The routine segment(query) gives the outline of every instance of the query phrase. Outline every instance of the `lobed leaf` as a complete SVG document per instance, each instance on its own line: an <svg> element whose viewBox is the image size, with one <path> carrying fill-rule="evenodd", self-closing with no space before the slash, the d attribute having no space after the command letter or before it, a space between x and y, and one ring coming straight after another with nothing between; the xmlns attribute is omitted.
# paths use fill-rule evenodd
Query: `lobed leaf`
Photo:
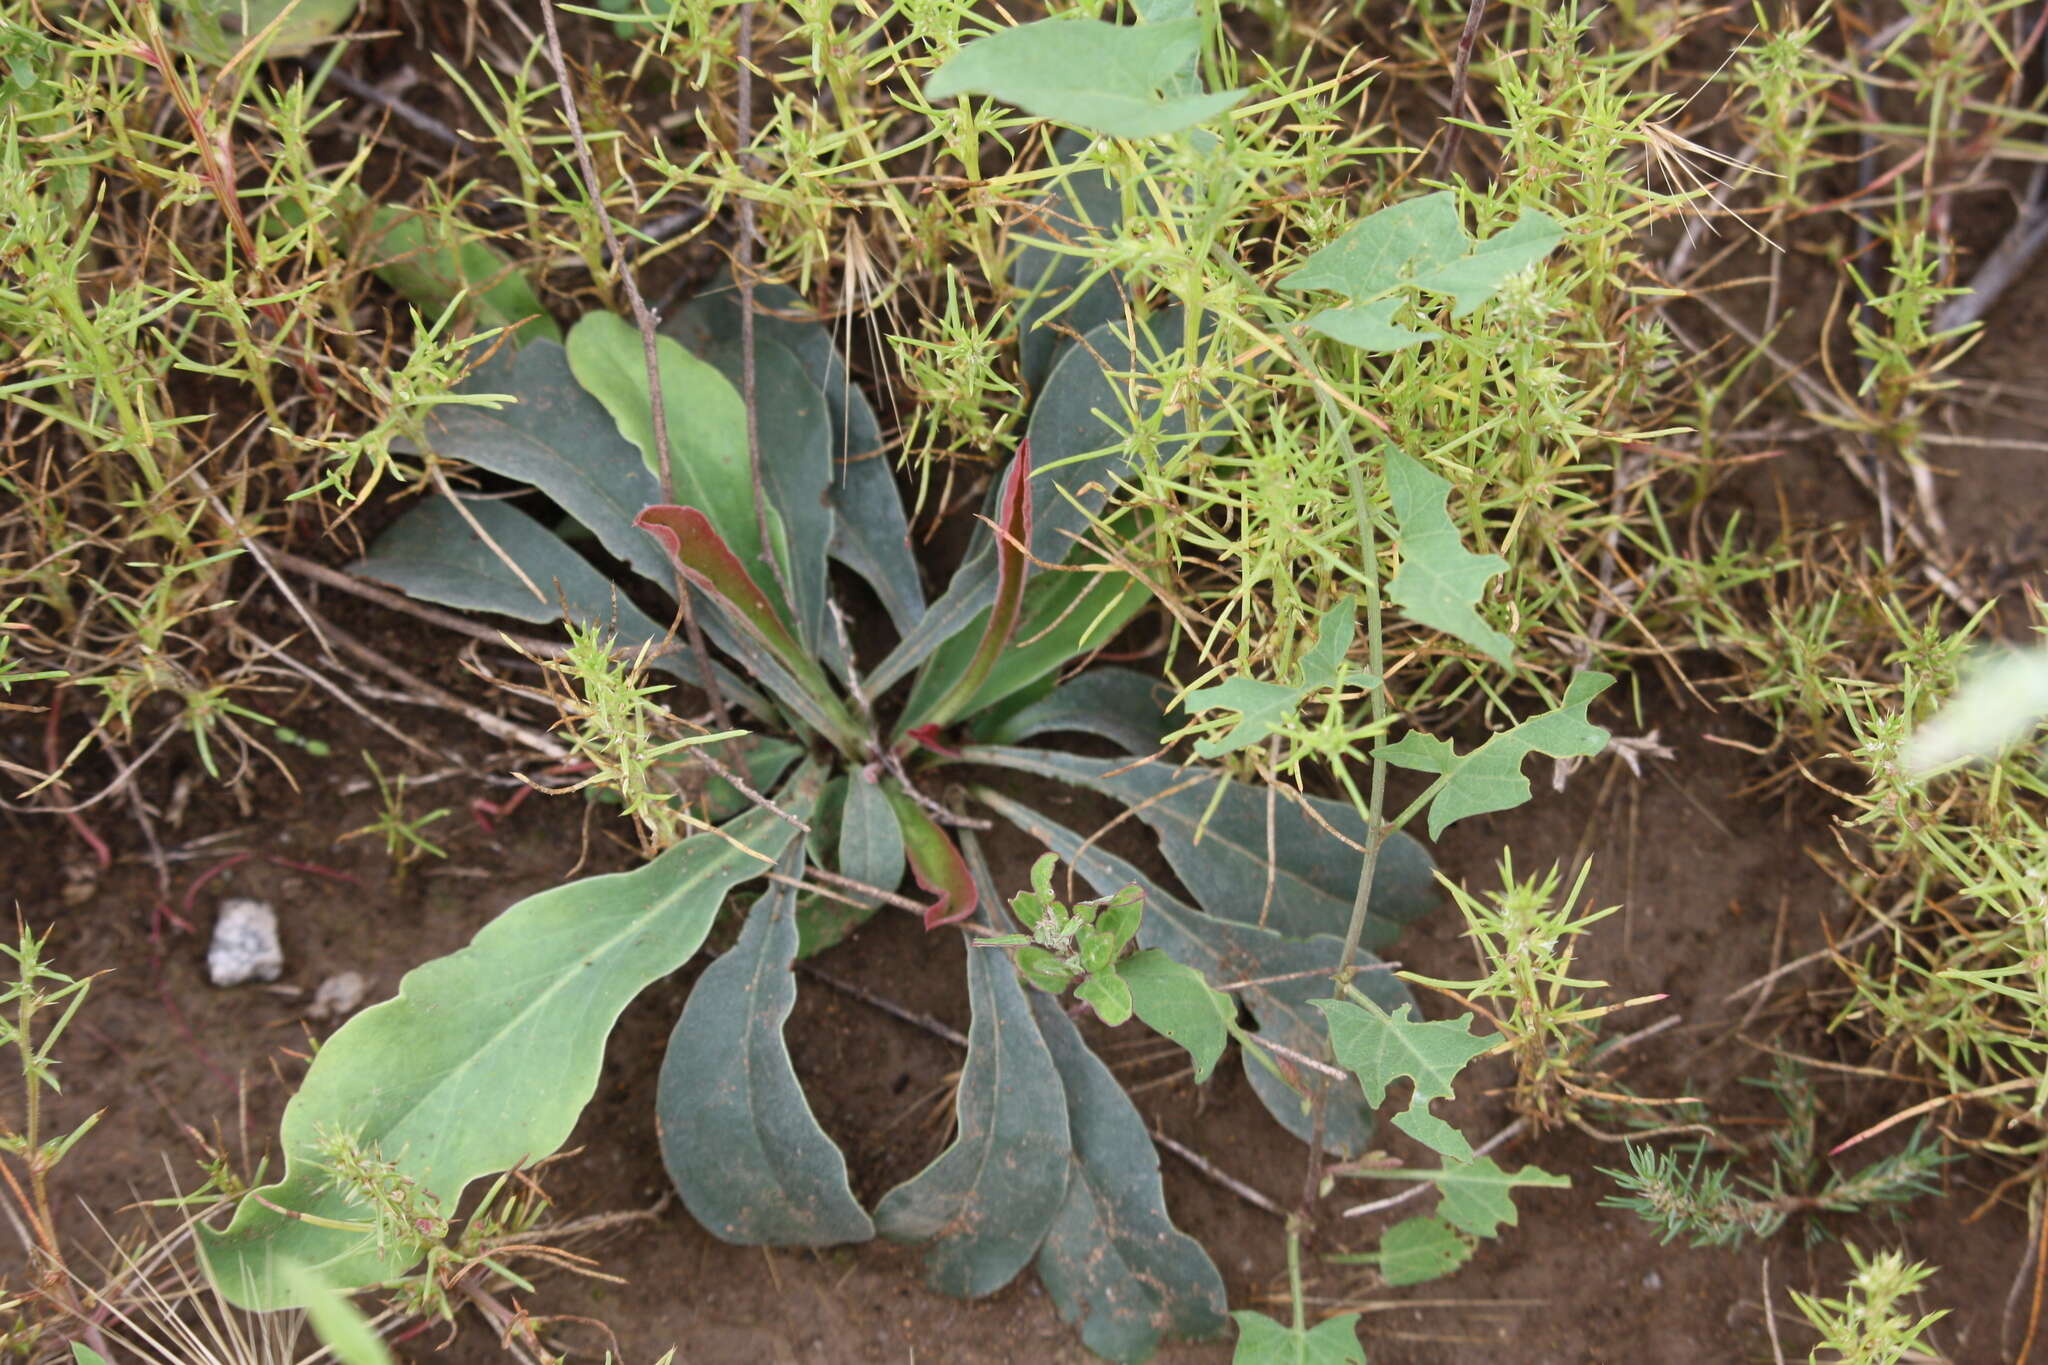
<svg viewBox="0 0 2048 1365"><path fill-rule="evenodd" d="M1196 90L1182 92L1182 75L1201 48L1205 30L1201 18L1193 17L1126 27L1084 17L1047 19L1003 29L967 43L925 81L925 96L935 100L972 92L991 95L1035 115L1111 136L1143 138L1185 130L1224 113L1244 96L1242 89L1207 95Z"/></svg>
<svg viewBox="0 0 2048 1365"><path fill-rule="evenodd" d="M1405 349L1425 336L1391 326L1395 305L1384 302L1386 296L1412 287L1453 297L1453 316L1465 316L1494 294L1509 277L1542 261L1563 238L1563 226L1542 210L1528 209L1510 226L1485 241L1476 241L1465 233L1454 191L1441 191L1388 206L1351 225L1338 239L1311 254L1287 278L1288 288L1301 291L1330 289L1367 308L1344 309L1330 334L1350 342L1341 332L1354 329L1369 350ZM1390 345L1371 344L1379 327L1399 333Z"/></svg>
<svg viewBox="0 0 2048 1365"><path fill-rule="evenodd" d="M664 1165L690 1213L715 1237L742 1245L823 1246L871 1239L875 1227L850 1190L844 1157L813 1116L788 1054L782 1031L797 997L792 965L798 945L795 887L781 882L756 901L734 946L703 972L675 1026L661 1068L656 1103L657 1127ZM803 871L803 849L793 841L778 869L792 879Z"/></svg>
<svg viewBox="0 0 2048 1365"><path fill-rule="evenodd" d="M1427 1282L1449 1275L1471 1258L1474 1247L1448 1223L1432 1215L1408 1218L1387 1229L1382 1235L1379 1262L1381 1275L1389 1286L1401 1286Z"/></svg>
<svg viewBox="0 0 2048 1365"><path fill-rule="evenodd" d="M1309 1328L1286 1327L1258 1312L1246 1310L1232 1313L1240 1334L1231 1365L1367 1365L1365 1354L1357 1336L1358 1313L1339 1314Z"/></svg>
<svg viewBox="0 0 2048 1365"><path fill-rule="evenodd" d="M1510 662L1512 642L1488 625L1474 609L1490 579L1510 567L1497 555L1478 555L1467 551L1447 509L1451 485L1406 454L1386 446L1383 469L1398 531L1401 566L1386 586L1387 596L1412 620L1450 634L1504 664Z"/></svg>
<svg viewBox="0 0 2048 1365"><path fill-rule="evenodd" d="M1199 740L1193 747L1198 757L1213 759L1261 741L1296 718L1300 704L1317 693L1353 684L1377 688L1381 681L1366 670L1347 668L1346 659L1356 631L1356 600L1350 598L1316 619L1317 636L1296 667L1299 683L1289 686L1242 677L1188 692L1182 706L1190 715L1213 709L1235 710L1240 716L1224 733Z"/></svg>
<svg viewBox="0 0 2048 1365"><path fill-rule="evenodd" d="M306 1219L359 1222L365 1214L331 1185L317 1155L324 1142L345 1134L370 1157L389 1163L447 1215L473 1179L545 1157L562 1146L597 1084L605 1041L622 1009L645 987L694 954L730 889L766 870L797 833L772 812L755 810L720 831L690 837L638 870L584 879L528 897L486 925L466 948L408 972L396 998L359 1013L325 1042L286 1109L282 1126L284 1177L244 1198L225 1230L201 1229L199 1245L209 1273L226 1299L247 1309L278 1309L297 1301L280 1268L295 1263L332 1285L355 1287L395 1278L409 1269L410 1254L379 1245L372 1231L348 1232Z"/></svg>
<svg viewBox="0 0 2048 1365"><path fill-rule="evenodd" d="M1494 1237L1502 1225L1517 1225L1518 1215L1511 1196L1514 1188L1568 1188L1570 1177L1548 1173L1530 1165L1510 1173L1486 1155L1466 1162L1447 1161L1438 1171L1407 1169L1362 1170L1357 1173L1371 1178L1431 1182L1440 1188L1439 1215L1453 1226L1478 1237Z"/></svg>
<svg viewBox="0 0 2048 1365"><path fill-rule="evenodd" d="M1462 756L1449 741L1410 730L1395 744L1380 746L1375 752L1397 766L1441 775L1443 783L1429 805L1429 832L1433 839L1458 819L1517 807L1530 798L1531 790L1521 763L1533 752L1557 757L1597 755L1607 745L1608 732L1591 724L1587 714L1589 703L1613 683L1612 675L1590 670L1573 675L1561 705L1494 736Z"/></svg>

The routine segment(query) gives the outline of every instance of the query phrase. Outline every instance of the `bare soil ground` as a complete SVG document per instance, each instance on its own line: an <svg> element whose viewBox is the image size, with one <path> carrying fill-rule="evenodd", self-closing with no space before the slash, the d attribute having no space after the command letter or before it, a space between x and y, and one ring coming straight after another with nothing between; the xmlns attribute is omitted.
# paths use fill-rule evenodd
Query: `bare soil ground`
<svg viewBox="0 0 2048 1365"><path fill-rule="evenodd" d="M87 882L85 848L50 824L13 822L0 831L9 898L29 921L56 924L58 961L107 970L64 1055L62 1119L107 1113L60 1183L73 1237L95 1239L88 1218L196 1181L193 1133L219 1134L238 1155L259 1156L303 1067L308 1040L335 1026L304 1019L315 988L332 973L360 971L381 999L410 966L455 948L504 907L569 875L629 866L632 856L582 798L532 799L488 833L465 810L473 796L505 794L466 775L414 787L412 809L455 808L429 831L449 853L396 882L380 849L336 839L376 815L357 752L368 748L388 770L424 772L426 762L331 706L311 700L283 720L334 745L333 758L295 762L296 790L273 771L256 776L245 809L200 782L178 828L173 906L199 933L151 920L159 896L143 850L109 819L116 866ZM1582 965L1620 998L1666 993L1619 1024L1680 1020L1632 1049L1627 1081L1641 1094L1698 1096L1733 1125L1772 1114L1768 1097L1736 1079L1767 1069L1766 1045L1857 1065L1855 1045L1827 1030L1832 968L1820 961L1744 998L1733 994L1777 966L1822 947L1849 909L1808 852L1832 845L1827 813L1811 787L1764 799L1750 791L1765 769L1739 747L1760 738L1739 714L1674 703L1646 679L1645 718L1677 755L1633 776L1610 758L1575 774L1561 794L1509 815L1461 824L1438 850L1448 874L1485 886L1503 846L1524 870L1593 856L1592 900L1625 908L1590 937ZM956 1303L921 1287L915 1253L880 1243L813 1254L727 1247L664 1198L650 1102L664 1042L701 960L633 1005L612 1041L602 1084L576 1138L581 1153L544 1173L563 1217L656 1209L581 1246L624 1284L551 1274L519 1302L536 1315L574 1315L606 1323L622 1361L649 1362L673 1344L683 1362L1058 1362L1088 1358L1029 1274L983 1303ZM1622 1149L1567 1129L1515 1142L1502 1159L1570 1174L1572 1189L1525 1194L1521 1220L1453 1279L1405 1290L1371 1289L1368 1273L1331 1267L1311 1275L1316 1306L1360 1308L1373 1361L1677 1362L1770 1359L1762 1305L1766 1277L1782 1314L1784 1285L1832 1290L1846 1261L1834 1244L1807 1247L1796 1230L1741 1252L1665 1246L1634 1215L1601 1206ZM807 981L787 1034L819 1118L847 1150L857 1191L869 1199L923 1166L945 1142L955 1047L817 979ZM2007 1205L1969 1219L1999 1172L1966 1163L1950 1168L1951 1197L1920 1202L1900 1226L1831 1221L1831 1230L1866 1243L1899 1243L1943 1269L1930 1301L1956 1310L1941 1339L1956 1361L1992 1362L2025 1224ZM1299 1189L1298 1153L1230 1067L1199 1089L1167 1061L1110 1041L1105 1049L1155 1127L1282 1205ZM963 1030L962 941L886 915L816 962L821 971ZM1216 1256L1235 1306L1268 1303L1283 1285L1281 1222L1168 1154L1164 1171L1172 1214ZM204 941L221 898L269 899L280 911L289 969L277 987L214 988L205 981ZM1910 1091L1856 1074L1822 1072L1823 1138L1831 1143L1901 1106ZM460 683L446 645L372 609L329 605L427 675ZM1472 966L1448 911L1400 945L1404 965L1455 978ZM503 762L460 723L414 713L394 718L475 775ZM401 1345L412 1358L497 1359L490 1331L476 1326L448 1341L430 1332ZM1506 1123L1503 1105L1475 1091L1456 1118L1475 1134ZM998 880L1018 881L1035 851L1015 835L994 847ZM1380 1223L1337 1219L1333 1251L1366 1246ZM1227 1346L1189 1344L1162 1353L1168 1361L1224 1361ZM601 1355L603 1334L565 1320L557 1337ZM1338 1208L1385 1192L1347 1184L1330 1201ZM91 890L66 906L66 877Z"/></svg>

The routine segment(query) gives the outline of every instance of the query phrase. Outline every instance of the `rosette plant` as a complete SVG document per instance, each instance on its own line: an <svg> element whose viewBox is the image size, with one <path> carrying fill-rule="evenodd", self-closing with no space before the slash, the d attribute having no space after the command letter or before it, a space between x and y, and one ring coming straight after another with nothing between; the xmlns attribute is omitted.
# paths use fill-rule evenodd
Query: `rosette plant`
<svg viewBox="0 0 2048 1365"><path fill-rule="evenodd" d="M483 470L514 494L433 499L403 513L353 571L444 606L606 631L615 650L720 696L743 731L705 746L759 801L717 780L688 809L697 827L637 870L574 881L514 904L459 951L409 972L395 997L353 1018L320 1048L282 1122L283 1173L204 1239L210 1268L231 1298L261 1308L303 1301L310 1283L353 1289L398 1279L431 1256L470 1183L557 1151L595 1088L606 1035L632 996L692 957L730 902L738 938L700 977L674 1030L652 1107L667 1167L689 1211L721 1239L817 1246L882 1237L924 1245L929 1283L951 1295L984 1296L1030 1266L1099 1354L1142 1359L1164 1334L1210 1336L1226 1326L1221 1279L1200 1247L1172 1227L1146 1126L1056 996L1068 985L1105 1021L1135 1014L1187 1047L1204 1079L1235 1035L1252 1085L1280 1125L1345 1157L1365 1150L1372 1120L1355 1082L1310 1103L1329 1075L1292 1059L1330 1055L1317 997L1343 956L1366 837L1350 804L1269 796L1215 768L1167 758L1162 685L1128 668L1082 666L1150 602L1143 584L1101 551L1105 505L1131 452L1200 439L1157 382L1176 321L1111 319L1046 355L1025 441L991 486L967 552L931 601L876 419L826 332L790 293L761 289L752 360L760 468L750 461L738 294L716 289L683 308L657 345L667 442L654 420L641 337L609 313L492 358L467 390L514 400L440 408L423 444L433 458ZM952 1143L919 1175L865 1204L850 1186L843 1154L811 1113L783 1040L799 955L834 949L910 881L928 930L999 939L966 955L972 1021ZM1055 779L1124 803L1153 834L1178 886L1163 885L1006 792L1003 770ZM1042 874L1012 923L970 835L992 815L1022 827L1105 899L1066 907ZM1382 841L1364 938L1382 944L1435 900L1428 854L1400 834ZM1349 613L1331 613L1308 673L1295 698L1348 686ZM868 619L848 631L852 580L863 582L895 642L865 664L850 638L886 633ZM693 652L669 625L687 591L708 649ZM1392 1009L1408 997L1390 973L1365 970L1356 981ZM1104 758L1046 744L1055 735L1124 751Z"/></svg>

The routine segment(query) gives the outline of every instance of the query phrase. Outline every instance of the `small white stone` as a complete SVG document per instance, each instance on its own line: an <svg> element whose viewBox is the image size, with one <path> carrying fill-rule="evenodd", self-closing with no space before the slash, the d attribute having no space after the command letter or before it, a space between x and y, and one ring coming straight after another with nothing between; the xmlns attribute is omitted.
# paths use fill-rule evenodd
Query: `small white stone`
<svg viewBox="0 0 2048 1365"><path fill-rule="evenodd" d="M276 914L270 905L250 898L228 899L221 904L207 958L209 977L215 986L228 987L252 981L275 981L283 971L284 960L278 934Z"/></svg>
<svg viewBox="0 0 2048 1365"><path fill-rule="evenodd" d="M318 987L307 1013L310 1019L321 1020L346 1016L358 1008L367 992L368 982L359 972L345 971L325 978Z"/></svg>
<svg viewBox="0 0 2048 1365"><path fill-rule="evenodd" d="M1660 1273L1653 1268L1643 1276L1641 1282L1644 1288L1653 1292L1659 1291L1664 1287L1664 1282Z"/></svg>

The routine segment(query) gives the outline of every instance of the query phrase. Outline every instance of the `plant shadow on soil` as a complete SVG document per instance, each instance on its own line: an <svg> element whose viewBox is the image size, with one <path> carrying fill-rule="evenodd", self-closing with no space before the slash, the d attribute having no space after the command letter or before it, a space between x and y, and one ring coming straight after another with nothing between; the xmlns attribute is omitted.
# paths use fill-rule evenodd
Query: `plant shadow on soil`
<svg viewBox="0 0 2048 1365"><path fill-rule="evenodd" d="M356 752L370 748L388 773L421 764L385 737L314 703L281 719L334 744L335 758L297 763L300 791L263 771L244 810L205 787L166 843L208 842L205 857L175 865L175 895L240 851L336 869L352 883L251 857L208 879L191 906L199 935L169 937L158 964L148 927L156 886L136 840L105 822L123 856L71 907L60 891L84 849L46 823L0 829L0 864L20 870L11 896L28 922L55 925L59 968L105 971L64 1051L58 1122L109 1112L57 1179L72 1244L93 1251L102 1241L86 1216L167 1194L166 1162L186 1188L199 1182L189 1130L220 1135L238 1157L263 1153L304 1060L306 1003L325 976L354 969L385 999L406 969L459 946L502 908L565 877L631 865L580 797L530 800L489 834L466 815L473 777L412 789L412 809L455 808L431 833L449 852L395 884L368 841L334 842L376 814ZM1755 760L1706 736L1744 733L1735 714L1665 710L1657 727L1678 756L1633 777L1605 757L1520 811L1458 825L1437 849L1444 870L1483 890L1504 846L1523 874L1590 852L1592 903L1627 907L1588 936L1582 974L1613 983L1610 1000L1667 991L1670 999L1615 1018L1618 1033L1675 1013L1683 1021L1630 1050L1625 1079L1639 1094L1700 1096L1724 1117L1769 1114L1768 1097L1735 1079L1768 1071L1768 1059L1736 1035L1854 1064L1859 1059L1800 990L1832 984L1824 962L1791 977L1753 1017L1730 993L1838 931L1850 912L1805 850L1831 842L1813 802L1750 799ZM1317 1311L1364 1307L1363 1336L1375 1365L1494 1359L1545 1363L1770 1359L1760 1302L1765 1255L1781 1316L1786 1286L1835 1292L1845 1260L1831 1243L1809 1251L1794 1228L1766 1247L1729 1251L1660 1246L1648 1225L1598 1203L1613 1187L1595 1168L1625 1164L1621 1148L1566 1130L1521 1140L1498 1155L1571 1175L1571 1190L1524 1192L1521 1217L1455 1278L1400 1290L1372 1289L1369 1272L1310 1266ZM986 1301L962 1304L923 1289L915 1252L881 1242L815 1253L732 1247L712 1239L672 1200L657 1214L576 1246L624 1284L548 1273L524 1309L603 1321L617 1337L565 1320L555 1336L579 1354L645 1365L671 1346L691 1365L833 1361L1079 1362L1090 1358L1029 1273ZM847 1151L855 1189L867 1202L923 1166L947 1140L954 1046L815 980L805 980L786 1034L818 1118ZM652 1208L668 1189L655 1142L652 1094L667 1033L705 959L701 958L632 1005L612 1039L599 1087L564 1160L543 1178L564 1217ZM1861 1244L1899 1245L1940 1267L1929 1302L1958 1310L1941 1338L1958 1361L1991 1361L2023 1226L2009 1207L1963 1222L1997 1173L1964 1162L1948 1169L1954 1196L1914 1205L1909 1224L1830 1221ZM1299 1190L1302 1149L1265 1114L1234 1065L1197 1089L1158 1048L1096 1030L1096 1039L1154 1126L1285 1206ZM886 912L816 964L912 1010L964 1031L963 940ZM1285 1312L1282 1222L1161 1153L1170 1211L1223 1269L1233 1306ZM204 980L204 941L220 899L243 894L277 904L289 965L278 988L215 989ZM1819 1072L1824 1146L1901 1106L1899 1088ZM1448 904L1394 950L1404 965L1435 976L1471 976L1473 963ZM409 1358L501 1359L490 1331L474 1324L451 1340L430 1330L399 1346ZM432 639L385 618L377 639L425 671L457 672ZM1476 1086L1442 1112L1478 1138L1506 1124L1505 1106ZM404 716L409 729L486 773L493 762L470 733ZM989 844L999 886L1021 885L1036 848L1008 829ZM1330 1251L1369 1249L1386 1216L1327 1220ZM1062 788L1028 793L1077 828L1102 809ZM1172 1344L1161 1361L1222 1362L1229 1346ZM1339 1187L1328 1212L1386 1192L1368 1181ZM1118 851L1158 866L1126 822ZM1487 1087L1506 1081L1499 1061L1471 1072Z"/></svg>

